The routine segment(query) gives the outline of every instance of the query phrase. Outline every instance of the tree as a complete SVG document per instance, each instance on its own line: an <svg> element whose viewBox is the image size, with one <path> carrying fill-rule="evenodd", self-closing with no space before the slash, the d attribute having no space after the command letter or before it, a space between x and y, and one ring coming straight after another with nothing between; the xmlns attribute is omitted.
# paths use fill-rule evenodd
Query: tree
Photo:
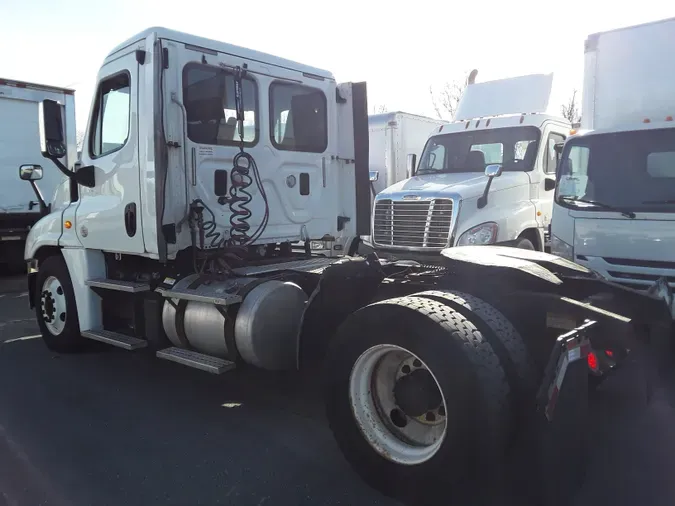
<svg viewBox="0 0 675 506"><path fill-rule="evenodd" d="M477 70L473 69L464 79L459 79L445 83L439 91L434 91L433 85L429 87L430 95L433 107L439 119L454 119L457 109L458 104L465 89L468 84L473 84L477 75Z"/></svg>
<svg viewBox="0 0 675 506"><path fill-rule="evenodd" d="M375 114L379 114L388 112L388 109L386 105L373 105L372 109L372 113Z"/></svg>
<svg viewBox="0 0 675 506"><path fill-rule="evenodd" d="M579 122L580 118L578 102L577 95L577 91L578 90L574 89L571 96L568 101L561 106L561 115L573 124Z"/></svg>

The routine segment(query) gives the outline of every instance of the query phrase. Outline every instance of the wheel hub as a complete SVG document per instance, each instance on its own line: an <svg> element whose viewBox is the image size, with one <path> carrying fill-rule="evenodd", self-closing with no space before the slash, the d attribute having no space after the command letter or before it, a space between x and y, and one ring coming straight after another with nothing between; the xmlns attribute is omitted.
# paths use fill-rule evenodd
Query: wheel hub
<svg viewBox="0 0 675 506"><path fill-rule="evenodd" d="M62 333L65 327L67 305L64 290L59 280L53 276L49 276L43 284L41 294L41 301L42 319L49 332L53 335L58 335Z"/></svg>
<svg viewBox="0 0 675 506"><path fill-rule="evenodd" d="M42 308L45 321L49 322L53 322L54 318L55 308L55 301L50 290L45 290L42 294Z"/></svg>
<svg viewBox="0 0 675 506"><path fill-rule="evenodd" d="M416 418L424 414L437 408L442 402L442 396L431 373L425 369L417 369L409 374L401 377L396 383L394 389L394 396L396 403L407 416Z"/></svg>

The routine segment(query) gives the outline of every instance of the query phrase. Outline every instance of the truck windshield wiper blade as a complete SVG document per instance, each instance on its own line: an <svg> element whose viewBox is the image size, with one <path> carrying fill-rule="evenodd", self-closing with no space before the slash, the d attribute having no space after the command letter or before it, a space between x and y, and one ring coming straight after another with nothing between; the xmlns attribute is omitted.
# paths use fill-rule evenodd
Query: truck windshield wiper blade
<svg viewBox="0 0 675 506"><path fill-rule="evenodd" d="M631 211L627 211L604 203L593 200L582 199L580 198L568 196L566 197L564 196L560 199L566 202L574 202L592 205L606 210L620 213L623 216L633 219L636 217L635 213Z"/></svg>

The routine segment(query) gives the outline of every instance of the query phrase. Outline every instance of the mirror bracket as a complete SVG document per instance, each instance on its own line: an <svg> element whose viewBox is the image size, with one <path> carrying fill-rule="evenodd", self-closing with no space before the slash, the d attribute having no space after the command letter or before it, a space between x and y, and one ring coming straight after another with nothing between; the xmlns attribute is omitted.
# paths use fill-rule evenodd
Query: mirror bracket
<svg viewBox="0 0 675 506"><path fill-rule="evenodd" d="M91 188L95 186L94 166L82 166L76 171L71 171L56 158L52 157L49 157L61 172L67 177L73 180L80 185Z"/></svg>
<svg viewBox="0 0 675 506"><path fill-rule="evenodd" d="M491 186L492 180L496 177L500 177L502 173L502 167L498 164L491 164L486 167L485 172L486 177L488 177L488 180L484 189L483 195L480 196L477 201L477 205L478 209L482 209L487 205L488 201L488 194Z"/></svg>

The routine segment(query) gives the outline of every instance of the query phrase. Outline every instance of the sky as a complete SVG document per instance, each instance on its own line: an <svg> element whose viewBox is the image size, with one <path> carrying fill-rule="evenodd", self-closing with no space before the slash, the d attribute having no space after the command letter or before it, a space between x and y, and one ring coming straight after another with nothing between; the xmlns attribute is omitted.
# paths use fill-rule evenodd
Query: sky
<svg viewBox="0 0 675 506"><path fill-rule="evenodd" d="M0 77L75 88L77 130L85 129L98 69L109 50L146 27L162 26L262 51L331 71L339 82L367 81L370 113L379 107L435 117L429 89L463 77L472 69L478 69L477 82L526 74L554 72L554 92L550 102L558 109L575 88L581 88L584 39L591 33L675 16L675 4L658 0L645 0L623 4L595 0L552 2L544 0L472 1L422 0L397 4L376 0L325 2L298 0L248 0L244 2L205 0L174 1L124 0L96 3L89 0L0 0Z"/></svg>

